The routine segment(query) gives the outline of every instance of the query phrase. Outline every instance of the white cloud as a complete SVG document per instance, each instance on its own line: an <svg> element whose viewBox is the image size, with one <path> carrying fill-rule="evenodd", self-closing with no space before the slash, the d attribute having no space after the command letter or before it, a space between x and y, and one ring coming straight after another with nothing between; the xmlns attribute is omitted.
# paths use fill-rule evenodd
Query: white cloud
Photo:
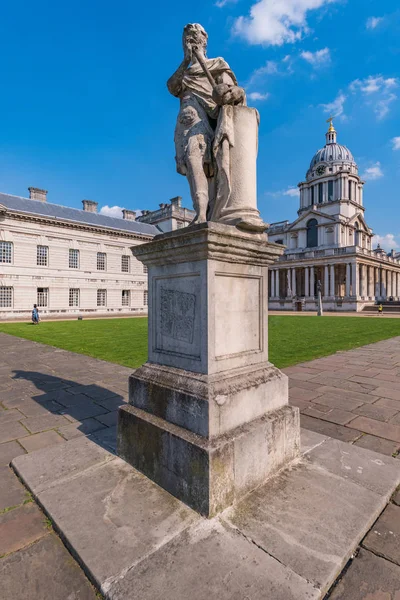
<svg viewBox="0 0 400 600"><path fill-rule="evenodd" d="M374 29L383 21L383 17L369 17L367 20L366 24L366 28L369 29Z"/></svg>
<svg viewBox="0 0 400 600"><path fill-rule="evenodd" d="M252 100L256 102L257 101L263 101L267 99L271 95L268 93L252 92L248 94L248 97Z"/></svg>
<svg viewBox="0 0 400 600"><path fill-rule="evenodd" d="M395 137L391 139L393 150L400 150L400 136L396 137Z"/></svg>
<svg viewBox="0 0 400 600"><path fill-rule="evenodd" d="M382 178L384 175L380 165L380 161L378 161L371 166L365 169L365 171L361 174L361 178L365 180L376 180Z"/></svg>
<svg viewBox="0 0 400 600"><path fill-rule="evenodd" d="M381 248L385 249L387 251L394 249L396 250L400 247L398 238L395 234L389 233L382 236L378 235L374 235L372 239L372 244L375 249L379 243Z"/></svg>
<svg viewBox="0 0 400 600"><path fill-rule="evenodd" d="M105 205L99 210L100 214L111 217L122 218L122 211L123 207L117 206L118 205L112 206Z"/></svg>
<svg viewBox="0 0 400 600"><path fill-rule="evenodd" d="M254 70L251 75L247 83L247 87L251 86L263 79L266 75L270 75L278 73L278 64L274 61L267 61L263 66Z"/></svg>
<svg viewBox="0 0 400 600"><path fill-rule="evenodd" d="M293 197L299 197L300 195L300 190L296 187L289 187L288 189L282 192L284 196L285 195Z"/></svg>
<svg viewBox="0 0 400 600"><path fill-rule="evenodd" d="M300 191L297 187L289 186L287 189L274 192L266 192L266 195L274 197L280 197L284 195L292 197L299 197L300 195Z"/></svg>
<svg viewBox="0 0 400 600"><path fill-rule="evenodd" d="M377 75L375 76L369 76L363 80L357 79L350 83L349 87L350 91L354 93L359 92L366 97L367 101L373 108L378 120L383 119L388 113L390 109L390 105L397 97L393 90L398 87L398 78L385 78L381 75Z"/></svg>
<svg viewBox="0 0 400 600"><path fill-rule="evenodd" d="M347 96L340 90L337 96L331 103L323 104L319 105L323 110L324 112L337 117L341 116L342 120L345 119L344 110L344 104L347 98Z"/></svg>
<svg viewBox="0 0 400 600"><path fill-rule="evenodd" d="M235 20L233 29L234 33L244 38L251 44L276 45L280 46L286 43L293 43L302 38L303 34L308 32L307 20L308 12L314 10L318 9L337 0L260 0L252 5L249 16L241 16Z"/></svg>
<svg viewBox="0 0 400 600"><path fill-rule="evenodd" d="M326 47L313 53L314 52L306 51L301 52L300 56L314 67L317 68L323 66L325 66L330 63L331 59L330 52L329 48Z"/></svg>

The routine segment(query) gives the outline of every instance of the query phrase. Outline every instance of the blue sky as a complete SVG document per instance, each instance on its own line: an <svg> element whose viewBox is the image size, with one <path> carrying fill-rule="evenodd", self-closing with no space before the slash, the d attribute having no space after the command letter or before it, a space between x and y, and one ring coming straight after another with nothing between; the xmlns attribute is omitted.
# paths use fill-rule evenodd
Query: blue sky
<svg viewBox="0 0 400 600"><path fill-rule="evenodd" d="M200 22L209 33L209 56L224 56L261 115L258 167L258 202L263 218L269 222L295 218L298 205L295 187L304 176L313 153L324 144L328 112L340 115L335 121L339 142L349 146L367 182L364 191L367 221L388 249L400 246L400 9L396 1L358 0L241 0L152 2L73 0L68 3L18 1L4 4L0 23L1 69L0 119L0 191L26 196L28 185L49 189L48 201L80 208L83 198L96 200L100 206L153 209L179 194L187 207L191 205L187 181L175 172L173 134L179 102L168 93L165 83L182 59L181 32L186 22Z"/></svg>

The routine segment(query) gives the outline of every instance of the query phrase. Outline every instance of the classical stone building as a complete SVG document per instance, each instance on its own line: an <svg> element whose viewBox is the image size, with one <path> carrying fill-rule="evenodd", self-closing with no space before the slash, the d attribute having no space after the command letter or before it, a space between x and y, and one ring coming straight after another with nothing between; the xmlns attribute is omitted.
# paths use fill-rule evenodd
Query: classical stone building
<svg viewBox="0 0 400 600"><path fill-rule="evenodd" d="M170 203L160 203L160 208L154 211L143 210L141 215L135 218L138 222L151 224L156 226L161 232L167 232L182 228L187 226L191 223L195 216L195 211L184 207L182 207L182 198L179 196L171 199Z"/></svg>
<svg viewBox="0 0 400 600"><path fill-rule="evenodd" d="M380 300L393 299L398 300L400 296L400 258L392 252L388 255L381 249L372 250L373 231L366 223L363 202L363 182L358 173L358 167L348 147L337 143L337 134L331 120L326 137L326 145L313 156L304 181L298 184L300 191L300 206L297 219L291 223L287 221L271 224L268 232L269 240L286 246L285 253L270 271L269 306L271 310L316 310L317 283L321 283L323 307L329 311L360 311Z"/></svg>
<svg viewBox="0 0 400 600"><path fill-rule="evenodd" d="M47 191L29 188L30 199L0 193L0 319L29 317L34 303L37 304L42 315L51 315L123 314L147 311L147 273L142 264L132 255L131 247L149 241L160 231L153 225L135 221L134 211L124 210L122 219L105 216L97 213L97 202L83 200L83 210L47 203Z"/></svg>

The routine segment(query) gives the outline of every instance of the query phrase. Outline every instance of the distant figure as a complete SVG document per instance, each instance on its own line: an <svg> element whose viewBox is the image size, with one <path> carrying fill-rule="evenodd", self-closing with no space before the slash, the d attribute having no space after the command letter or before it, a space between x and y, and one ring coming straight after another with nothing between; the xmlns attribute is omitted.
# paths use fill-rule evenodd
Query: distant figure
<svg viewBox="0 0 400 600"><path fill-rule="evenodd" d="M32 312L32 322L35 326L35 324L39 324L39 312L36 304L35 303Z"/></svg>
<svg viewBox="0 0 400 600"><path fill-rule="evenodd" d="M379 304L378 310L378 314L381 315L383 314L383 305L381 304Z"/></svg>

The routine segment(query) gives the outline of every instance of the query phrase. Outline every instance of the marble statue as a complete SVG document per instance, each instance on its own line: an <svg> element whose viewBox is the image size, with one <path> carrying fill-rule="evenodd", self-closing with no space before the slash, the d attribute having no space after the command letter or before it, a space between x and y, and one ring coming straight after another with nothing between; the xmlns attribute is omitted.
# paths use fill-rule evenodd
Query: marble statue
<svg viewBox="0 0 400 600"><path fill-rule="evenodd" d="M223 58L206 58L208 35L200 24L187 24L183 32L183 42L184 56L183 61L167 83L170 93L181 100L175 132L176 164L177 172L187 177L196 216L193 223L216 221L255 231L264 231L267 226L261 219L257 209L256 186L256 162L259 115L256 109L247 107L245 90L237 84L236 76Z"/></svg>

